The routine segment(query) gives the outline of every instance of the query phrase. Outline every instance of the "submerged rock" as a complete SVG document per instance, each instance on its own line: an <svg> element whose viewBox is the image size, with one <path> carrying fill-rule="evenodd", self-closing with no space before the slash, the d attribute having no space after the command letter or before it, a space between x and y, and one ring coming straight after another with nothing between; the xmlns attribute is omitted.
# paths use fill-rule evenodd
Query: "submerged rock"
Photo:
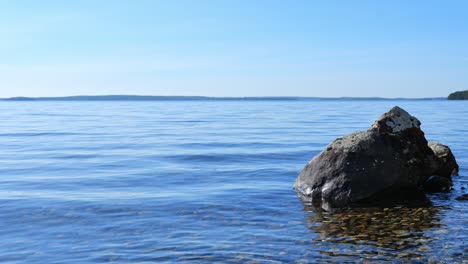
<svg viewBox="0 0 468 264"><path fill-rule="evenodd" d="M437 176L430 176L423 185L423 189L428 192L446 192L450 191L452 184L452 182L447 177Z"/></svg>
<svg viewBox="0 0 468 264"><path fill-rule="evenodd" d="M296 180L294 187L301 197L316 204L321 203L323 207L347 207L357 203L362 200L384 193L398 194L398 190L417 188L425 182L429 176L439 175L435 172L446 171L442 159L437 157L429 146L423 132L420 128L421 122L399 107L393 107L390 111L381 116L367 131L357 132L337 139L329 145L306 165Z"/></svg>
<svg viewBox="0 0 468 264"><path fill-rule="evenodd" d="M464 194L456 198L456 200L461 201L468 201L468 194Z"/></svg>

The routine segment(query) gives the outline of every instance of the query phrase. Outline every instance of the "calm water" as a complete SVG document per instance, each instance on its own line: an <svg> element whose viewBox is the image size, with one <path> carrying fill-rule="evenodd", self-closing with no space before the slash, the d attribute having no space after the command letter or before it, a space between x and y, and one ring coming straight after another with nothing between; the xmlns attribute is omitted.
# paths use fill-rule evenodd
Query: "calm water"
<svg viewBox="0 0 468 264"><path fill-rule="evenodd" d="M0 102L0 261L11 263L150 263L159 262L282 263L379 262L462 263L468 255L468 203L455 200L457 196L468 192L468 102L421 101L240 101L156 102ZM421 120L428 139L450 145L461 167L461 175L454 178L454 189L451 193L428 196L434 206L426 208L390 208L349 210L332 214L313 210L298 199L291 187L302 167L327 144L337 137L359 130L366 130L375 119L394 105L399 105Z"/></svg>

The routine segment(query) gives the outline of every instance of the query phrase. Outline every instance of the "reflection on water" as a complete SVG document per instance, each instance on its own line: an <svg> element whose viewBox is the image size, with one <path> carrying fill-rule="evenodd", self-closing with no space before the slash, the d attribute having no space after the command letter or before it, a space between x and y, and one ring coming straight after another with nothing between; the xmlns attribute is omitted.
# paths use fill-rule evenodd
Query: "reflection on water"
<svg viewBox="0 0 468 264"><path fill-rule="evenodd" d="M322 212L309 216L310 229L320 233L320 240L326 239L339 243L362 243L376 245L380 247L399 250L416 247L422 244L423 231L435 227L441 227L436 216L438 209L434 208L398 208L366 209L360 208L358 209L348 209L338 213L330 213Z"/></svg>
<svg viewBox="0 0 468 264"><path fill-rule="evenodd" d="M451 208L433 207L407 207L399 206L391 208L353 208L336 210L331 213L306 204L304 209L311 213L307 218L307 227L317 235L314 239L317 245L329 244L332 249L334 243L337 249L341 245L346 244L355 246L355 252L349 251L332 250L320 252L321 254L335 257L341 257L345 260L357 256L364 260L369 259L376 261L388 261L397 259L401 261L409 261L419 263L438 263L447 261L459 263L464 261L462 256L466 253L466 249L461 252L451 251L451 246L437 241L439 236L447 233L460 231L456 229L450 230L442 224L440 216L441 212ZM437 253L444 250L444 256L452 256L440 259Z"/></svg>

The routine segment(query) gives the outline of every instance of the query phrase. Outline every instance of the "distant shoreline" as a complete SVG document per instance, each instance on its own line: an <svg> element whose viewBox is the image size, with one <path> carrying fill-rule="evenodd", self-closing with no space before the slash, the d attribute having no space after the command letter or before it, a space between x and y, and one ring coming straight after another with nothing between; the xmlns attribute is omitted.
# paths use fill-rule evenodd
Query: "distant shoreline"
<svg viewBox="0 0 468 264"><path fill-rule="evenodd" d="M321 101L328 100L380 100L384 101L393 100L447 100L447 97L423 98L393 98L371 97L339 97L335 98L321 97L292 97L288 96L268 97L219 97L197 96L151 96L129 95L103 95L99 96L77 96L55 97L22 97L0 98L1 101L308 101L317 100Z"/></svg>

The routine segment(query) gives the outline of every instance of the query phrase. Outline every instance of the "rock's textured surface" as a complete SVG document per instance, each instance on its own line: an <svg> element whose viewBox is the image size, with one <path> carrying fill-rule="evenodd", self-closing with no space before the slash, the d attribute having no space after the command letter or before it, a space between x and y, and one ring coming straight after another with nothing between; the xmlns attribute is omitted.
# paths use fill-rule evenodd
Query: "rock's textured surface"
<svg viewBox="0 0 468 264"><path fill-rule="evenodd" d="M441 170L441 160L437 157L429 146L420 127L420 121L399 107L395 107L383 115L373 124L369 130L355 133L337 139L329 145L306 165L298 177L294 186L303 199L310 200L315 204L321 203L323 207L346 207L354 204L359 201L389 190L416 188L422 185L430 175L435 175L436 171Z"/></svg>
<svg viewBox="0 0 468 264"><path fill-rule="evenodd" d="M449 147L440 143L436 142L429 142L429 146L433 151L434 153L440 160L438 165L439 167L438 171L435 172L436 175L444 176L445 177L450 178L451 175L458 175L459 169L459 167L453 154Z"/></svg>

